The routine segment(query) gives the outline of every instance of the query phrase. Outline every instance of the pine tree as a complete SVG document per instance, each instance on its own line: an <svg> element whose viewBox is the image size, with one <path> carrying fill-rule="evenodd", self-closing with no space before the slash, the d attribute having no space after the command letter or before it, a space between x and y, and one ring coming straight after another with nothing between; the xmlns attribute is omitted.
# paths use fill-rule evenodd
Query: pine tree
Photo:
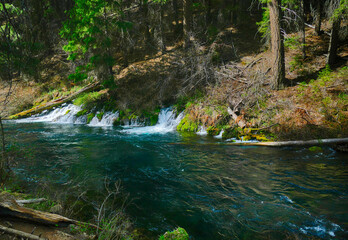
<svg viewBox="0 0 348 240"><path fill-rule="evenodd" d="M283 37L281 31L281 21L282 17L281 4L281 0L272 0L268 2L269 13L270 15L270 24L271 40L272 62L273 65L272 68L273 79L272 84L275 89L279 89L283 87L285 82L285 63L284 46Z"/></svg>

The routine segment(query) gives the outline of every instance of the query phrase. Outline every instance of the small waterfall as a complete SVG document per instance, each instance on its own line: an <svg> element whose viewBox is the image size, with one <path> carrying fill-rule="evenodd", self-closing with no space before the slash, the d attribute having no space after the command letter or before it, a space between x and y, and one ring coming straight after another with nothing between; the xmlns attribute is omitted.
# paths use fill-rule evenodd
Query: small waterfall
<svg viewBox="0 0 348 240"><path fill-rule="evenodd" d="M91 126L113 126L114 121L119 117L119 113L117 111L116 113L110 112L105 112L100 122L97 116L94 117L88 125Z"/></svg>
<svg viewBox="0 0 348 240"><path fill-rule="evenodd" d="M32 116L28 118L16 120L14 121L24 123L37 122L44 122L65 123L69 123L76 124L80 123L83 124L83 119L80 117L76 117L76 115L81 109L80 107L72 104L63 104L60 108L56 108L52 111L51 112L45 111L40 114Z"/></svg>
<svg viewBox="0 0 348 240"><path fill-rule="evenodd" d="M134 134L141 134L166 133L174 131L184 116L183 112L182 114L181 112L176 118L176 113L170 108L165 108L160 111L157 124L153 126L141 127L133 127L122 130L127 133Z"/></svg>
<svg viewBox="0 0 348 240"><path fill-rule="evenodd" d="M213 137L217 139L222 139L222 136L224 132L224 130L222 129L219 134L219 135Z"/></svg>
<svg viewBox="0 0 348 240"><path fill-rule="evenodd" d="M144 124L137 119L131 119L125 127L124 132L129 133L140 134L163 133L167 133L176 130L177 125L179 124L185 114L181 113L177 116L175 112L171 108L167 108L161 110L158 117L158 123L153 126L148 126L144 127ZM77 117L76 114L83 109L78 106L71 104L65 104L60 107L55 109L51 111L45 111L40 114L27 118L13 121L21 123L42 122L60 123L75 124L87 124L87 114L82 116ZM97 115L92 119L88 126L98 127L113 126L114 121L118 119L119 115L119 112L114 113L112 112L105 112L101 120L98 119Z"/></svg>
<svg viewBox="0 0 348 240"><path fill-rule="evenodd" d="M202 126L201 126L199 130L196 134L198 135L205 136L208 134L206 128Z"/></svg>

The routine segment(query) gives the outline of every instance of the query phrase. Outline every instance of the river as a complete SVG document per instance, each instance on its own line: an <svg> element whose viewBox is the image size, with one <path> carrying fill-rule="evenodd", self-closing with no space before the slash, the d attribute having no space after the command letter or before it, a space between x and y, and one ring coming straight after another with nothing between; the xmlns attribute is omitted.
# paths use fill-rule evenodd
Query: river
<svg viewBox="0 0 348 240"><path fill-rule="evenodd" d="M10 121L5 123L6 133L12 136L20 147L24 148L32 156L29 161L17 162L16 174L29 183L43 181L54 186L57 191L69 182L87 178L82 187L95 192L102 191L106 177L111 182L120 181L124 193L128 194L129 203L126 210L136 227L146 229L153 237L179 226L185 228L193 239L279 239L299 237L299 239L317 238L328 239L348 239L348 180L347 155L336 152L330 148L324 148L322 152L312 152L304 147L285 147L279 148L236 146L224 145L221 139L193 134L181 134L174 131L178 119L172 116L170 111L166 110L160 117L159 123L152 127L129 126L125 127L111 127L109 123L90 126L77 123L66 115L66 121L55 121L46 114L45 121L41 121L43 116L22 121ZM77 112L73 109L69 111L65 109L64 115ZM105 116L110 118L111 114Z"/></svg>

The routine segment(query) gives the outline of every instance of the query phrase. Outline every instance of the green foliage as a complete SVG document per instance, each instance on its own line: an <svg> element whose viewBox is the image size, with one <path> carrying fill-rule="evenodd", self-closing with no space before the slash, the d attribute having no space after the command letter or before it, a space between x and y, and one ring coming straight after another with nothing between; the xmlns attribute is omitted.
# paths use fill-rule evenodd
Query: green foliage
<svg viewBox="0 0 348 240"><path fill-rule="evenodd" d="M318 79L320 79L324 81L325 82L329 80L330 79L330 75L332 72L332 71L329 65L325 65L327 66L322 70L320 71L318 75Z"/></svg>
<svg viewBox="0 0 348 240"><path fill-rule="evenodd" d="M57 203L53 201L49 200L39 203L36 203L28 204L27 207L37 210L42 211L48 211L46 212L50 211L50 209L56 205L57 205Z"/></svg>
<svg viewBox="0 0 348 240"><path fill-rule="evenodd" d="M192 95L185 95L178 98L176 104L173 106L176 108L177 112L181 112L183 111L192 105L192 104L200 99L202 99L204 96L203 92L196 90L196 92Z"/></svg>
<svg viewBox="0 0 348 240"><path fill-rule="evenodd" d="M284 47L287 48L294 50L297 50L300 46L301 48L301 44L299 38L299 37L288 37L284 39Z"/></svg>
<svg viewBox="0 0 348 240"><path fill-rule="evenodd" d="M266 7L261 8L263 9L262 20L259 22L257 22L258 27L258 31L261 33L263 38L265 39L269 39L270 35L270 22L269 9L270 8Z"/></svg>
<svg viewBox="0 0 348 240"><path fill-rule="evenodd" d="M115 60L111 54L112 44L112 39L111 30L116 29L123 31L129 29L132 25L131 23L118 20L122 13L119 8L119 1L89 0L76 0L73 8L69 13L69 19L65 21L61 30L60 35L69 42L62 48L69 53L68 59L72 61L84 60L88 64L83 64L77 67L74 74L69 75L69 79L76 82L86 79L90 71L96 68L102 68L103 73L109 71L108 76L101 79L106 86L113 82L111 68L115 64Z"/></svg>
<svg viewBox="0 0 348 240"><path fill-rule="evenodd" d="M303 68L303 59L301 55L298 54L294 56L293 60L289 63L290 67L290 71L292 71L299 70Z"/></svg>
<svg viewBox="0 0 348 240"><path fill-rule="evenodd" d="M185 229L178 227L178 228L174 230L171 232L167 232L163 235L159 237L159 240L189 240L189 236Z"/></svg>
<svg viewBox="0 0 348 240"><path fill-rule="evenodd" d="M343 17L343 18L347 18L348 16L348 1L346 0L340 0L340 4L339 5L334 11L330 19L333 20L331 21L337 20Z"/></svg>

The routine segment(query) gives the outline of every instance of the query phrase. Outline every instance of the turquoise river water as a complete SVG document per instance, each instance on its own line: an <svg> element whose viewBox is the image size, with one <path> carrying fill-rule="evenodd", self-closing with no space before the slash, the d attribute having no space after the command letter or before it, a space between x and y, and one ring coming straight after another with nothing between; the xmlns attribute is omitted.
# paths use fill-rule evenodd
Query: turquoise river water
<svg viewBox="0 0 348 240"><path fill-rule="evenodd" d="M221 144L223 140L196 135L183 135L176 132L146 131L148 128L131 128L99 127L62 123L28 122L6 122L6 133L13 136L18 144L28 150L32 156L30 161L19 162L16 167L16 173L28 182L43 181L58 187L83 178L88 179L83 187L95 192L103 188L105 178L112 182L121 181L122 191L128 195L129 203L125 209L137 228L146 229L154 239L160 234L179 226L185 228L193 239L283 239L287 237L330 239L348 239L348 156L337 152L329 148L324 148L323 152L312 152L304 147L297 148L287 147L278 148L229 146Z"/></svg>

